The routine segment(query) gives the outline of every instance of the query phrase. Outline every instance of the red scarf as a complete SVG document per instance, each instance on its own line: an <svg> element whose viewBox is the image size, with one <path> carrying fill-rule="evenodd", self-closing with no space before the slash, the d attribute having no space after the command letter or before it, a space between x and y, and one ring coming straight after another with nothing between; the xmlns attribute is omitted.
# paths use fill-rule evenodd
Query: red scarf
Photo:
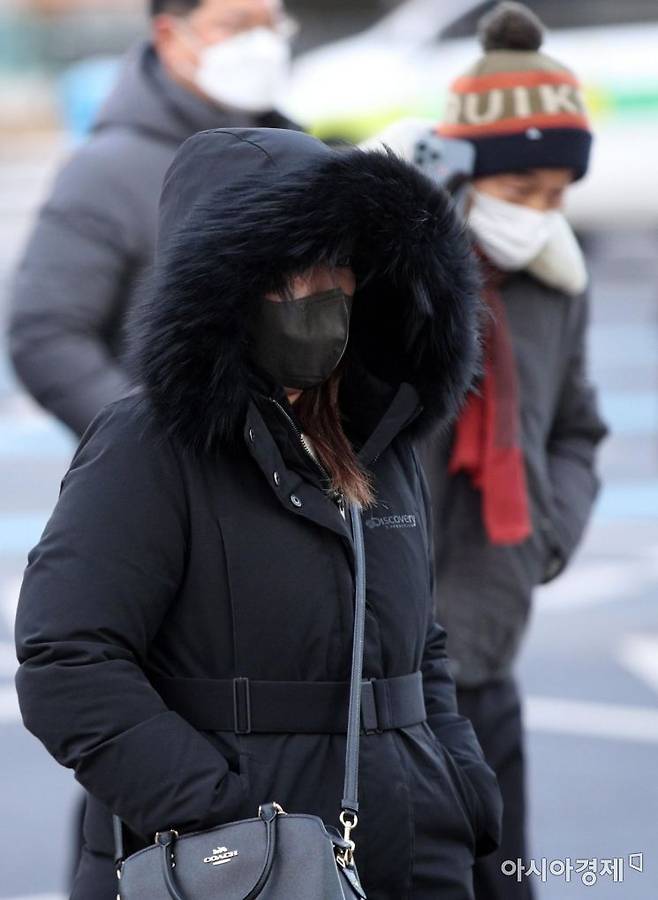
<svg viewBox="0 0 658 900"><path fill-rule="evenodd" d="M448 471L452 475L462 470L468 473L474 486L481 491L482 520L491 544L514 544L522 542L532 533L523 453L520 444L519 390L517 373L505 308L499 290L505 274L493 267L481 254L485 285L484 298L492 316L485 335L484 358L484 373L477 392L471 392L456 424L454 445Z"/></svg>

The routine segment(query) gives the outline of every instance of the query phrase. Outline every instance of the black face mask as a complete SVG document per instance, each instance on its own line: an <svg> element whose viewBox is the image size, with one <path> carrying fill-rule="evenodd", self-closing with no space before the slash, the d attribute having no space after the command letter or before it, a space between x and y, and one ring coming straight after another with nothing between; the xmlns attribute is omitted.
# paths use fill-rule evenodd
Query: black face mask
<svg viewBox="0 0 658 900"><path fill-rule="evenodd" d="M348 340L352 298L338 287L291 301L273 301L263 297L259 301L252 330L253 343L252 354L256 363L283 387L306 389L319 385L331 375L344 354Z"/></svg>

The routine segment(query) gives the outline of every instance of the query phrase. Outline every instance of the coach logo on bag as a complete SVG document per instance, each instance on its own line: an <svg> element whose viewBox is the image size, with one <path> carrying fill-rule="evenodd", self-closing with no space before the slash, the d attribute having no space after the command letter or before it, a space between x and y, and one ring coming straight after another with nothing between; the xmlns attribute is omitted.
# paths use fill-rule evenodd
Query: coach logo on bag
<svg viewBox="0 0 658 900"><path fill-rule="evenodd" d="M204 863L210 863L213 865L219 865L228 862L238 855L238 850L229 850L225 847L213 848L213 855L204 858Z"/></svg>

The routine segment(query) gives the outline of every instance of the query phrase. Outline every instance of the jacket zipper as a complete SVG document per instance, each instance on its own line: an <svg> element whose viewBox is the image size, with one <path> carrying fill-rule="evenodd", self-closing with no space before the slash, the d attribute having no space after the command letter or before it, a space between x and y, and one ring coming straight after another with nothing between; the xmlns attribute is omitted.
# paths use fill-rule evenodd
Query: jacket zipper
<svg viewBox="0 0 658 900"><path fill-rule="evenodd" d="M278 401L270 396L266 398L277 407L289 423L296 435L303 449L328 482L331 483L331 477L325 468L319 461L310 449L302 433L294 421ZM326 492L336 504L343 518L346 519L346 507L344 495L341 490L336 489Z"/></svg>

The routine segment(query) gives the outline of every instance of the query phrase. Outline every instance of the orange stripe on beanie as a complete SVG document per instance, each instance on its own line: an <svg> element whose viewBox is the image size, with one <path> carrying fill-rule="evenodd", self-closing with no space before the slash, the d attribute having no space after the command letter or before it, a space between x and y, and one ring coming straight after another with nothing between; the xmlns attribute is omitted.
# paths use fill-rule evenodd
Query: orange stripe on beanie
<svg viewBox="0 0 658 900"><path fill-rule="evenodd" d="M476 149L474 176L544 167L572 168L575 179L584 176L588 165L592 135L580 84L574 73L554 59L540 51L544 34L543 25L536 15L523 4L506 0L481 19L477 30L485 53L470 69L452 83L446 105L444 119L436 129L441 136L470 140Z"/></svg>
<svg viewBox="0 0 658 900"><path fill-rule="evenodd" d="M518 118L499 119L494 122L477 125L443 125L440 132L443 137L469 138L489 135L523 133L532 130L531 140L539 139L538 130L561 127L566 128L579 128L586 131L588 124L587 117L569 114L559 115L550 114L525 116L521 124ZM514 166L514 171L518 170L518 166Z"/></svg>

